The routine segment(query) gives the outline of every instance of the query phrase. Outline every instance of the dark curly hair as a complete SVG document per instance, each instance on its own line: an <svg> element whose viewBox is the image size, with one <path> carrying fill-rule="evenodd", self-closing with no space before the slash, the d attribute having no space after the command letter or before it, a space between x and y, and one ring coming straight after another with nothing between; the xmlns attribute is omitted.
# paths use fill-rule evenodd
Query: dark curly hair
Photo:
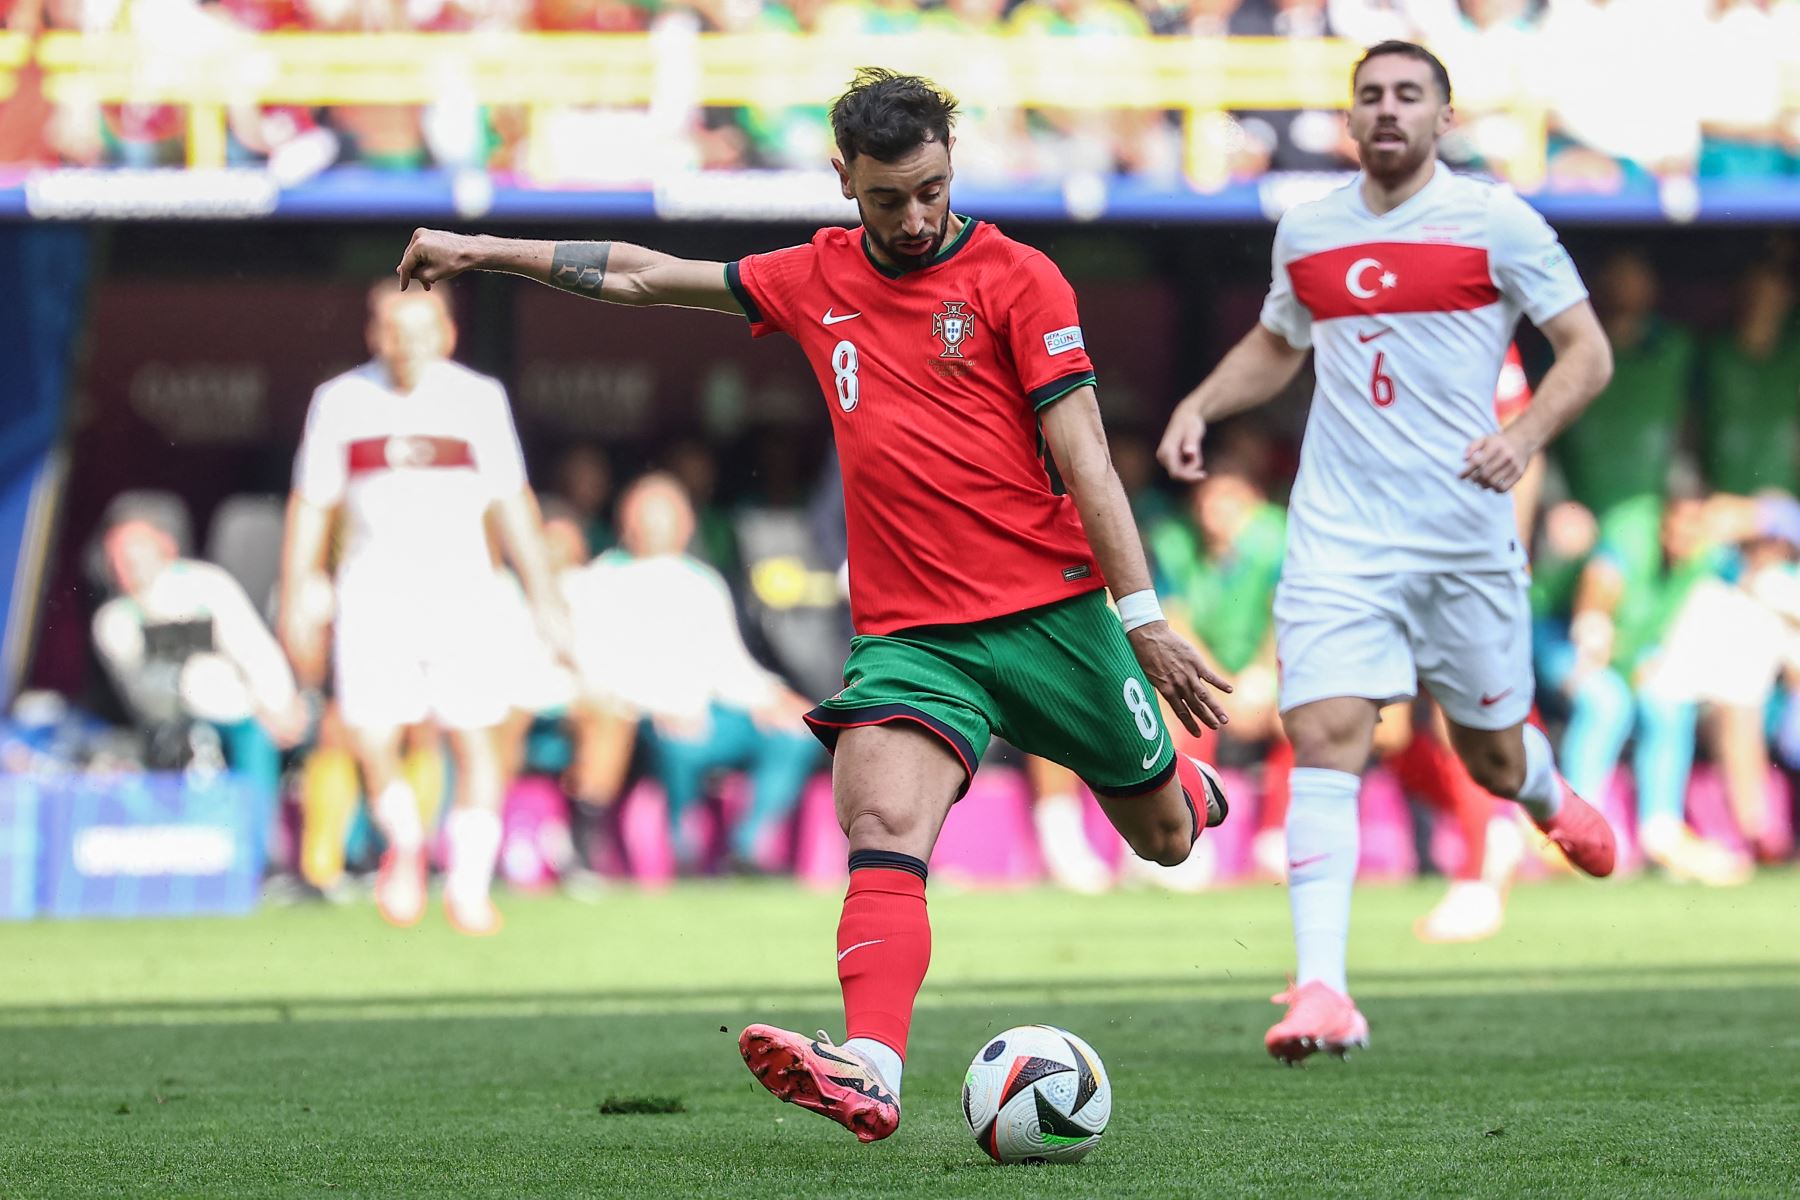
<svg viewBox="0 0 1800 1200"><path fill-rule="evenodd" d="M935 141L947 145L958 108L955 98L926 79L881 68L867 67L858 70L849 89L832 105L830 120L837 147L846 164L863 154L882 162L897 161L923 144Z"/></svg>

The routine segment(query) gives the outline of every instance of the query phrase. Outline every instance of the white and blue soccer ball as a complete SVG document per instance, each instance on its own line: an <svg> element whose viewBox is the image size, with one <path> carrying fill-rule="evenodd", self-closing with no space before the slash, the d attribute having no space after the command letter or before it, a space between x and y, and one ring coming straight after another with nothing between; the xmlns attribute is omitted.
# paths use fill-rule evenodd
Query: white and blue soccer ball
<svg viewBox="0 0 1800 1200"><path fill-rule="evenodd" d="M1111 1085L1101 1059L1085 1041L1066 1030L1045 1024L1011 1028L991 1038L973 1058L962 1091L962 1109L977 1143L995 1160L1002 1163L1073 1163L1098 1146L1112 1113Z"/></svg>

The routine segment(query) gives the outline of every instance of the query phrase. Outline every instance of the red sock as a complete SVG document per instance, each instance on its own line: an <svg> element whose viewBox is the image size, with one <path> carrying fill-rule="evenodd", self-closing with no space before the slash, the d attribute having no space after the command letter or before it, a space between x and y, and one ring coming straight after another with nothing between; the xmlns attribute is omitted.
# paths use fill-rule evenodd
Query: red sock
<svg viewBox="0 0 1800 1200"><path fill-rule="evenodd" d="M1193 839L1196 843L1205 830L1208 817L1208 792L1205 779L1194 759L1178 750L1175 756L1176 773L1184 792L1193 823Z"/></svg>
<svg viewBox="0 0 1800 1200"><path fill-rule="evenodd" d="M1264 792L1258 832L1271 829L1284 829L1290 797L1290 774L1295 761L1292 743L1278 736L1270 747L1264 762Z"/></svg>
<svg viewBox="0 0 1800 1200"><path fill-rule="evenodd" d="M1454 814L1464 843L1465 856L1454 876L1458 881L1480 880L1483 869L1488 825L1494 810L1495 798L1474 781L1458 757L1434 738L1422 735L1415 737L1406 749L1393 756L1389 761L1403 787L1437 810Z"/></svg>
<svg viewBox="0 0 1800 1200"><path fill-rule="evenodd" d="M850 856L850 881L838 929L838 972L844 1000L847 1039L866 1037L883 1043L904 1059L914 1003L928 968L930 956L930 932L925 893L926 864L910 856L880 851L857 851Z"/></svg>

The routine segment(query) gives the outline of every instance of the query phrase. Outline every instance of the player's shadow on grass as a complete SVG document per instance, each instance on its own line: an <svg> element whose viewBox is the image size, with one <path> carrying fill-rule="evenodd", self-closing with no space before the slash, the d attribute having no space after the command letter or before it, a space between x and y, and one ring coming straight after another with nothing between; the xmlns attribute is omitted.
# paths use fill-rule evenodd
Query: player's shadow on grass
<svg viewBox="0 0 1800 1200"><path fill-rule="evenodd" d="M561 1016L594 1013L617 1017L700 1014L712 1009L777 1008L837 1001L836 980L823 978L811 985L704 986L673 988L455 992L213 999L150 998L125 1001L0 1005L0 1027L155 1024L244 1021L251 1023L384 1018L399 1015L436 1018ZM1628 978L1644 988L1654 981L1685 991L1720 986L1754 986L1796 974L1792 964L1755 962L1714 964L1608 965L1420 971L1358 970L1359 995L1457 996L1506 990L1530 994L1603 991ZM927 982L923 1003L940 1008L954 1005L957 998L1017 994L1051 998L1056 1003L1102 1003L1152 991L1160 1001L1188 992L1222 998L1265 991L1270 983L1259 973L1195 972L1180 975L1086 978L1057 977Z"/></svg>

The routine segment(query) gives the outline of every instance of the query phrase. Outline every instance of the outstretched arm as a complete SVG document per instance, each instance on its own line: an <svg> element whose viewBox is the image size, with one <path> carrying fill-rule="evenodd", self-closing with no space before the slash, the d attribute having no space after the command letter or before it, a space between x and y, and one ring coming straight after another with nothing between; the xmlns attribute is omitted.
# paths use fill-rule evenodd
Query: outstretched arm
<svg viewBox="0 0 1800 1200"><path fill-rule="evenodd" d="M416 281L426 288L471 270L513 273L583 297L634 306L669 305L713 310L742 316L742 310L726 282L724 263L683 259L623 242L593 241L561 242L468 235L422 228L415 230L396 271L403 289Z"/></svg>
<svg viewBox="0 0 1800 1200"><path fill-rule="evenodd" d="M1113 467L1093 387L1084 385L1053 402L1040 412L1044 437L1073 499L1090 544L1115 599L1151 590L1151 575L1125 491ZM1225 722L1224 712L1208 687L1229 691L1231 687L1209 668L1194 647L1172 631L1166 619L1154 619L1127 632L1134 652L1154 686L1167 698L1176 716L1190 732L1198 735L1201 723L1216 729Z"/></svg>
<svg viewBox="0 0 1800 1200"><path fill-rule="evenodd" d="M1176 406L1156 454L1172 478L1182 482L1195 482L1204 475L1200 448L1208 423L1268 402L1292 381L1308 354L1259 322L1220 362L1204 381Z"/></svg>

